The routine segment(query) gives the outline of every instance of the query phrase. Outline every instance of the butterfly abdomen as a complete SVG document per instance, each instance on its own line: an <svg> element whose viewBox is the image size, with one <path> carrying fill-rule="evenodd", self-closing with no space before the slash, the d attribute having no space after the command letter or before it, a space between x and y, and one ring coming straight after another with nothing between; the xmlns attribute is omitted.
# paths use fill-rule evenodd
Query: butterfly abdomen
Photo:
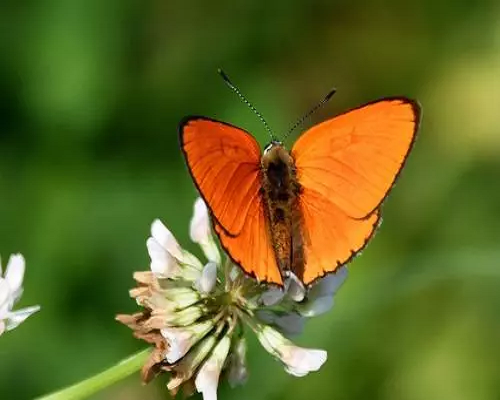
<svg viewBox="0 0 500 400"><path fill-rule="evenodd" d="M300 243L300 225L296 221L301 218L297 214L300 188L295 175L295 167L293 159L288 151L281 144L273 143L265 151L261 161L262 172L262 193L266 207L268 229L275 253L277 263L282 272L294 269L292 265L294 259L303 260L302 247Z"/></svg>

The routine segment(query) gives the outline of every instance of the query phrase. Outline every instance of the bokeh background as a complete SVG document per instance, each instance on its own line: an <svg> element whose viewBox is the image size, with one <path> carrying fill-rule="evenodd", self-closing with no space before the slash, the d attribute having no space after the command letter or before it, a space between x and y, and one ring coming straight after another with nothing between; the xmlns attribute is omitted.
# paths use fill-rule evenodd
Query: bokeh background
<svg viewBox="0 0 500 400"><path fill-rule="evenodd" d="M419 100L424 110L420 134L407 166L384 208L384 223L369 247L351 263L349 279L337 295L334 310L310 322L299 341L303 345L327 348L330 357L321 371L300 379L290 377L250 336L249 381L243 388L231 389L224 382L219 390L221 399L296 399L473 400L500 399L500 5L496 0L468 1L423 0L416 2L369 0L362 2L332 1L223 1L43 0L1 3L0 13L0 252L5 263L10 253L21 251L27 258L24 295L19 306L41 304L42 310L17 329L0 337L0 399L29 399L93 375L145 346L113 319L116 313L136 310L126 291L133 285L132 272L149 268L145 243L152 220L159 216L191 251L200 253L188 240L188 225L196 193L182 160L177 141L177 123L186 114L201 114L228 121L252 131L263 146L268 139L261 123L225 86L215 71L221 65L279 134L326 94L332 86L339 90L329 104L306 123L305 127L364 102L388 95L405 95ZM143 388L137 374L92 397L96 399L168 399L165 377Z"/></svg>

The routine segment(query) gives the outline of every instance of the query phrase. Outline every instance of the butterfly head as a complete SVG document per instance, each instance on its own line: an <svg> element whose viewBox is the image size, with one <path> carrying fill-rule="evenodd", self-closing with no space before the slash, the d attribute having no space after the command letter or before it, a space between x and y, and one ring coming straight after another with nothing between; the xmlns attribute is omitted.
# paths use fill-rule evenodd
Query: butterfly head
<svg viewBox="0 0 500 400"><path fill-rule="evenodd" d="M262 163L264 167L271 163L271 164L276 163L282 163L288 165L292 162L290 154L288 150L284 146L281 142L277 141L273 141L267 145L264 149L262 157Z"/></svg>
<svg viewBox="0 0 500 400"><path fill-rule="evenodd" d="M265 156L269 154L271 152L276 151L276 149L280 147L283 148L283 146L282 142L276 140L272 140L264 149L263 154Z"/></svg>
<svg viewBox="0 0 500 400"><path fill-rule="evenodd" d="M283 188L287 191L293 174L293 170L294 162L288 150L284 147L282 143L273 140L265 149L261 161L261 165L264 172L265 180L267 184L274 188Z"/></svg>

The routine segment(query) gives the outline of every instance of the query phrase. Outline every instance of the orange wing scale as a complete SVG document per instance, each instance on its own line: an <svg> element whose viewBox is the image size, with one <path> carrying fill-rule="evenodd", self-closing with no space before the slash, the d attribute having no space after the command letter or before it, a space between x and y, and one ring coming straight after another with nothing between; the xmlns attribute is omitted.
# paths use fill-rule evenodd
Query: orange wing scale
<svg viewBox="0 0 500 400"><path fill-rule="evenodd" d="M180 124L181 145L185 155L190 172L201 194L219 225L231 236L236 236L242 231L244 222L252 201L256 196L259 190L260 148L255 139L245 131L228 124L200 117L191 117Z"/></svg>
<svg viewBox="0 0 500 400"><path fill-rule="evenodd" d="M355 253L361 250L372 236L379 220L378 209L392 187L404 163L413 143L419 119L419 108L417 104L403 98L392 98L378 101L358 108L317 125L300 136L291 151L295 162L298 181L303 188L300 197L304 242L305 262L302 279L306 285L329 272L333 272L341 265L349 261Z"/></svg>

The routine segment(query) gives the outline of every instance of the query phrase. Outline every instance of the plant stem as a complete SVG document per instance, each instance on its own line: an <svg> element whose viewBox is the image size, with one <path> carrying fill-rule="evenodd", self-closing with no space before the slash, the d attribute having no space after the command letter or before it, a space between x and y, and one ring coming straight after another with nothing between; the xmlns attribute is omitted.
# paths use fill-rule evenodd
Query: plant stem
<svg viewBox="0 0 500 400"><path fill-rule="evenodd" d="M61 390L39 398L37 400L73 400L84 399L97 392L128 376L137 371L143 366L150 353L150 349L146 349L133 355L104 371L94 376Z"/></svg>

